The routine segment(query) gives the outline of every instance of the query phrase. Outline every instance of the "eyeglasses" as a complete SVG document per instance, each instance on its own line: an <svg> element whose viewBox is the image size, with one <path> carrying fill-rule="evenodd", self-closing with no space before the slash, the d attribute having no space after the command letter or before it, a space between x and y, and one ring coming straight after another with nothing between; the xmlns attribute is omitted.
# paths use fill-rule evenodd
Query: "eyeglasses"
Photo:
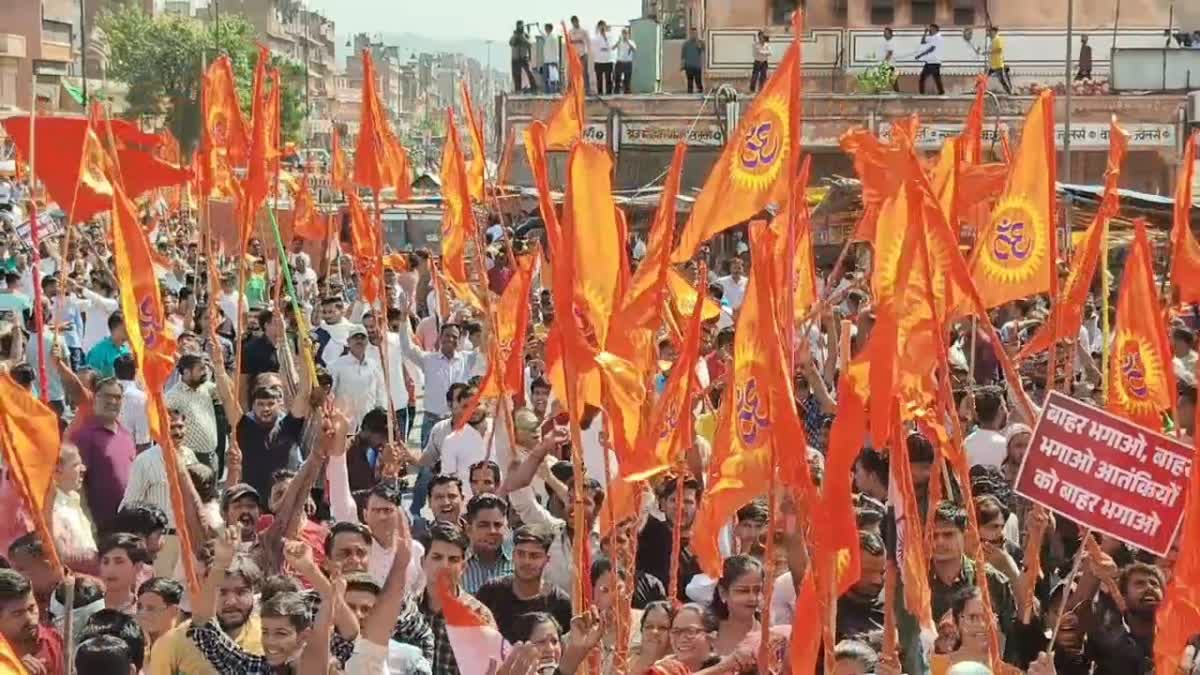
<svg viewBox="0 0 1200 675"><path fill-rule="evenodd" d="M693 639L706 633L707 631L701 627L683 627L681 628L674 628L670 629L670 635L675 638L683 639L686 638Z"/></svg>

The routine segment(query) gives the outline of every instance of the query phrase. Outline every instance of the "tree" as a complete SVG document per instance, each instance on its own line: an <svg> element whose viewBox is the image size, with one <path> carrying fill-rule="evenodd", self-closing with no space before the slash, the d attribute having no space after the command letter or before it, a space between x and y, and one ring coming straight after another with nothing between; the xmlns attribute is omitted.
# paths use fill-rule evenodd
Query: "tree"
<svg viewBox="0 0 1200 675"><path fill-rule="evenodd" d="M248 115L250 110L250 88L258 53L255 43L256 31L243 17L222 16L219 23L202 23L179 16L150 17L135 6L121 6L102 15L98 22L108 39L110 47L109 76L129 84L129 115L165 115L167 126L179 140L186 155L198 145L200 129L200 92L204 65L221 53L229 54L238 84L242 107ZM282 110L284 140L297 140L304 112L302 104L303 66L273 58L273 65L280 67L284 83Z"/></svg>

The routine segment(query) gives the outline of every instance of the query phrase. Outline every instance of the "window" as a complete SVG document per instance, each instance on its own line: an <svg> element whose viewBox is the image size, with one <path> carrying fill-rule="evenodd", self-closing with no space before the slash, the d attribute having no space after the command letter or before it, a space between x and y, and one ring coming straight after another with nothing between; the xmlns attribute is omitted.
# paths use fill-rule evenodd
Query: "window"
<svg viewBox="0 0 1200 675"><path fill-rule="evenodd" d="M870 22L874 25L882 25L886 26L894 23L895 15L895 0L871 0L870 11Z"/></svg>
<svg viewBox="0 0 1200 675"><path fill-rule="evenodd" d="M794 10L798 7L803 7L803 0L770 0L771 4L771 18L772 24L779 25L786 25L790 23L791 15Z"/></svg>
<svg viewBox="0 0 1200 675"><path fill-rule="evenodd" d="M911 7L911 23L917 26L926 25L936 22L936 2L933 0L912 0Z"/></svg>
<svg viewBox="0 0 1200 675"><path fill-rule="evenodd" d="M50 42L54 42L68 45L73 43L73 36L72 25L68 23L46 19L42 21L43 40Z"/></svg>
<svg viewBox="0 0 1200 675"><path fill-rule="evenodd" d="M974 25L976 20L976 0L953 0L952 5L952 13L954 25L969 26Z"/></svg>

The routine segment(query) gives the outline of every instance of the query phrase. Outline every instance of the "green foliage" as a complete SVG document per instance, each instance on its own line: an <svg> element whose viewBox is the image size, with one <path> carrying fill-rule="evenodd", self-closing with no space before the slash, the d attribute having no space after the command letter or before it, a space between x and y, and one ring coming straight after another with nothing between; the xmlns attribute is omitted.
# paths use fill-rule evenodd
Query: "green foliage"
<svg viewBox="0 0 1200 675"><path fill-rule="evenodd" d="M185 153L189 153L198 145L201 119L200 98L203 67L222 53L229 54L237 81L243 110L250 113L250 89L258 54L255 29L243 17L223 15L218 23L204 23L177 16L150 17L135 6L122 6L112 11L105 11L98 23L108 37L110 48L109 76L129 84L130 116L165 114L168 127L180 141ZM297 140L305 112L303 105L304 66L275 58L272 63L280 68L285 86L281 102L284 140Z"/></svg>
<svg viewBox="0 0 1200 675"><path fill-rule="evenodd" d="M861 72L857 77L857 87L861 93L872 94L889 93L893 91L893 86L898 77L894 67L886 63L881 63Z"/></svg>

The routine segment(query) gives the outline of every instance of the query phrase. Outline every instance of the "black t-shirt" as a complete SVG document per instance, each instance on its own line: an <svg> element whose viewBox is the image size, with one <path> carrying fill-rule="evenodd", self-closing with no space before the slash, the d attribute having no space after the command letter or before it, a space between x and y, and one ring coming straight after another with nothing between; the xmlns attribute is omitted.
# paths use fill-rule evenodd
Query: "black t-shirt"
<svg viewBox="0 0 1200 675"><path fill-rule="evenodd" d="M294 446L300 442L304 426L304 418L296 418L289 413L270 426L265 426L249 415L245 415L238 422L236 431L237 441L243 457L243 481L254 487L264 499L269 495L272 475L275 471L287 467Z"/></svg>
<svg viewBox="0 0 1200 675"><path fill-rule="evenodd" d="M281 372L276 347L265 337L259 336L249 340L244 344L242 354L242 373L248 376L251 382L260 374L269 372L274 373Z"/></svg>
<svg viewBox="0 0 1200 675"><path fill-rule="evenodd" d="M667 590L670 586L670 569L673 540L672 527L662 520L650 517L639 535L636 565L637 571L648 574L658 579ZM694 575L702 574L698 560L687 541L682 541L681 546L679 568L678 601L689 602L686 593L686 587Z"/></svg>
<svg viewBox="0 0 1200 675"><path fill-rule="evenodd" d="M523 614L534 612L544 612L554 616L564 634L569 628L572 615L571 600L569 596L557 587L544 582L540 594L533 599L519 599L514 590L514 577L509 575L486 582L475 594L476 598L492 612L501 633L505 640L515 644L518 640L516 619Z"/></svg>

